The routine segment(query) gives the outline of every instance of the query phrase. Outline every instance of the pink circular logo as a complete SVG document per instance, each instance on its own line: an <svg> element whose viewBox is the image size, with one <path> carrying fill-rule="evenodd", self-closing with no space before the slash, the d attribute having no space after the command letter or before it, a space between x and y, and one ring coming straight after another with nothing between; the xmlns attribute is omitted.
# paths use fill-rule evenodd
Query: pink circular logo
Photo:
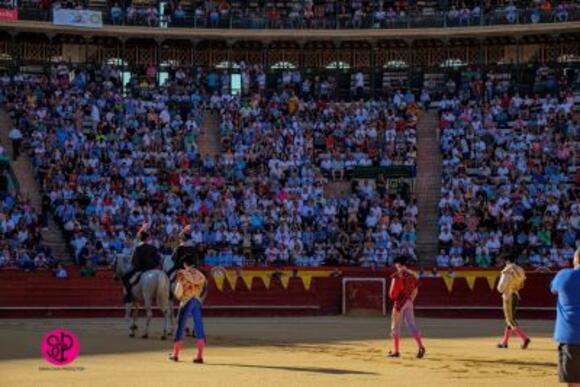
<svg viewBox="0 0 580 387"><path fill-rule="evenodd" d="M56 366L63 366L71 363L77 358L80 352L80 346L79 341L75 334L68 330L58 328L45 334L42 339L41 348L41 352L44 359L49 363Z"/></svg>

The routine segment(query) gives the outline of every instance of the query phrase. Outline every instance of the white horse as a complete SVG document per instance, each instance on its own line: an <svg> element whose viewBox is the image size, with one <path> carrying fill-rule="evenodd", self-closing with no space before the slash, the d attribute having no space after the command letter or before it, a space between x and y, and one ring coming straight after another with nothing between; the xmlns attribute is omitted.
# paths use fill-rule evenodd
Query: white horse
<svg viewBox="0 0 580 387"><path fill-rule="evenodd" d="M169 299L170 282L164 271L156 269L147 271L141 274L138 282L131 287L133 302L126 304L126 311L125 318L129 320L131 309L133 309L133 317L131 325L129 327L129 336L134 338L137 327L137 319L139 311L139 305L144 305L147 318L144 332L141 338L147 338L150 323L153 316L152 308L154 299L164 317L163 334L160 339L164 340L173 333L174 321L172 310L172 305ZM113 264L114 268L114 273L117 278L122 279L125 274L129 273L132 269L131 257L126 255L118 255L115 259ZM168 323L170 325L168 331Z"/></svg>

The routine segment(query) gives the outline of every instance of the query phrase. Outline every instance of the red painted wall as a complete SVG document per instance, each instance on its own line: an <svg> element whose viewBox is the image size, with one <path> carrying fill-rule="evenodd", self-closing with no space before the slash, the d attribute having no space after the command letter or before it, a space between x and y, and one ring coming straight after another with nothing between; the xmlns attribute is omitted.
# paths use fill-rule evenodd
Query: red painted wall
<svg viewBox="0 0 580 387"><path fill-rule="evenodd" d="M342 279L338 277L313 278L309 291L305 289L300 278L291 278L286 290L278 278L273 278L267 290L260 278L254 278L249 291L241 278L237 279L235 290L231 289L227 280L222 291L217 289L211 280L207 302L209 314L228 314L245 315L268 314L289 315L312 314L340 314L342 309ZM0 270L0 316L14 315L13 311L8 311L9 307L41 306L100 306L121 307L122 292L120 282L112 280L112 272L106 270L97 272L96 276L91 278L81 278L76 270L71 268L68 279L57 279L47 272L27 273L15 270ZM425 307L454 307L471 306L496 307L500 305L499 295L495 290L491 290L485 278L476 278L472 292L464 278L456 278L450 293L442 278L422 278L417 305ZM522 292L522 306L533 307L552 307L555 303L555 297L549 292L549 283L553 277L553 273L529 273L525 288ZM342 268L343 277L371 277L388 278L389 273L385 271L372 271L360 268ZM250 305L263 306L264 310L260 311L244 310L212 311L212 306L240 306ZM288 311L281 310L268 312L266 306L315 306L319 309L299 310L295 309ZM76 311L73 315L90 315L96 312ZM245 269L246 273L252 269Z"/></svg>

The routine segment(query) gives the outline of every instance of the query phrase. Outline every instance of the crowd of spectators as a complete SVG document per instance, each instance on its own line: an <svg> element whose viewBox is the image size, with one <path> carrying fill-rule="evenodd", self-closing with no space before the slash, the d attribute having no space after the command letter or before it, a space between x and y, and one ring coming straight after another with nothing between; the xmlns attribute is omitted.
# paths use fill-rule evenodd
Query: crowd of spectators
<svg viewBox="0 0 580 387"><path fill-rule="evenodd" d="M382 0L378 1L363 0L347 1L307 0L291 0L280 3L246 3L232 0L188 2L176 0L160 1L125 1L113 0L109 2L103 1L103 7L96 9L102 11L105 21L115 24L220 28L396 28L407 26L463 26L485 24L563 22L577 18L578 10L575 2L565 1L536 0L526 1L451 1L444 8L435 2L419 3L415 2ZM25 14L27 9L52 9L57 8L88 9L87 1L79 0L29 0L21 6ZM7 0L5 6L14 6L14 1Z"/></svg>
<svg viewBox="0 0 580 387"><path fill-rule="evenodd" d="M210 265L351 265L378 266L390 263L397 253L415 257L417 201L409 189L390 190L387 180L380 173L376 179L357 178L357 169L399 166L416 167L416 127L419 108L412 93L393 92L388 98L343 102L334 97L333 79L307 76L296 70L282 71L272 88L263 67L241 64L241 93L232 96L228 72L172 68L164 85L156 86L154 69L149 77L135 78L123 89L120 70L108 64L92 70L72 70L66 65L54 65L46 75L19 74L0 78L3 101L26 138L25 147L33 162L47 202L62 226L77 263L89 268L109 264L114 254L131 254L136 230L145 222L151 225L157 243L163 253L169 255L178 242L178 233L188 224L191 228L191 241ZM438 266L442 267L495 266L503 252L518 254L520 263L540 268L555 268L567 265L578 244L580 232L579 172L576 162L580 126L574 117L575 95L562 83L557 93L521 97L501 74L475 72L445 84L445 93L436 103L440 116L439 130L443 162ZM8 198L3 201L4 216L13 225L5 238L13 251L32 251L25 260L39 267L50 261L50 254L38 247L39 217L28 203ZM199 137L203 132L202 118L212 116L219 126L221 149L217 155L200 155ZM328 196L324 188L333 180L352 183L345 195ZM544 79L548 72L540 66L537 79ZM422 104L430 98L421 95Z"/></svg>
<svg viewBox="0 0 580 387"><path fill-rule="evenodd" d="M9 188L9 177L6 167L9 162L8 155L4 147L0 145L0 160L2 172L0 172L0 268L12 268L16 267L31 271L51 267L55 262L50 249L42 244L41 229L46 228L46 219L34 207L29 200L17 194L10 194L13 190Z"/></svg>
<svg viewBox="0 0 580 387"><path fill-rule="evenodd" d="M333 102L330 92L313 88L327 81L304 79L286 84L275 91L266 91L261 66L243 67L247 89L238 97L221 93L229 83L220 74L173 69L165 85L157 87L151 78L134 79L127 87L128 95L122 92L120 72L112 66L104 65L98 70L71 71L66 65L54 65L48 74L6 76L0 79L7 108L26 137L25 145L35 166L38 179L70 245L77 263L90 266L107 265L115 254L130 254L134 244L134 233L145 222L150 224L161 251L168 255L178 242L178 235L185 225L191 225L191 239L210 264L241 265L255 264L262 265L293 264L302 265L345 264L375 266L389 263L398 252L415 257L417 204L409 190L390 192L385 179L361 181L350 194L339 198L325 198L324 187L327 179L344 179L358 166L415 165L417 106L399 93L389 100L346 103ZM202 118L207 110L218 111L223 150L216 156L201 156L198 147Z"/></svg>
<svg viewBox="0 0 580 387"><path fill-rule="evenodd" d="M0 268L4 268L17 267L29 271L48 268L54 264L55 260L51 253L50 249L41 243L41 228L43 227L41 215L34 209L29 200L5 194L0 197Z"/></svg>
<svg viewBox="0 0 580 387"><path fill-rule="evenodd" d="M415 167L415 142L416 106L399 100L345 103L330 102L324 99L299 99L291 88L265 98L258 96L246 101L231 99L222 104L220 111L221 123L221 134L225 144L225 154L222 161L227 179L243 189L243 216L250 230L257 231L259 238L259 254L264 254L267 262L287 262L289 257L298 265L319 265L323 263L382 265L391 261L394 254L403 252L415 258L415 230L417 207L413 196L389 194L384 183L375 184L371 180L361 182L350 196L330 200L324 196L324 184L327 179L339 180L350 179L356 167L407 165Z"/></svg>
<svg viewBox="0 0 580 387"><path fill-rule="evenodd" d="M553 4L549 0L535 1L520 4L510 1L497 6L487 1L482 8L481 2L465 2L460 5L452 5L446 9L431 7L411 6L405 3L384 1L375 2L369 1L336 2L332 1L289 1L282 7L273 3L255 7L251 7L225 1L204 1L191 9L184 7L184 2L172 1L166 2L160 15L154 4L140 7L129 5L125 11L116 2L111 9L111 17L114 23L121 24L125 15L127 24L144 23L149 24L160 21L176 26L220 27L275 28L377 28L400 27L408 23L419 23L440 22L450 26L464 26L471 25L521 22L532 23L551 21L561 22L568 21L571 12L576 12L573 4L563 1Z"/></svg>
<svg viewBox="0 0 580 387"><path fill-rule="evenodd" d="M503 253L515 254L521 264L543 269L567 267L580 241L580 202L579 198L580 174L577 163L580 135L580 126L574 115L576 95L564 84L555 95L520 96L497 74L491 74L485 79L470 79L458 87L459 91L444 98L439 103L441 148L443 155L443 188L439 206L441 211L439 240L441 249L437 262L442 267L471 265L486 267L502 264L498 258Z"/></svg>

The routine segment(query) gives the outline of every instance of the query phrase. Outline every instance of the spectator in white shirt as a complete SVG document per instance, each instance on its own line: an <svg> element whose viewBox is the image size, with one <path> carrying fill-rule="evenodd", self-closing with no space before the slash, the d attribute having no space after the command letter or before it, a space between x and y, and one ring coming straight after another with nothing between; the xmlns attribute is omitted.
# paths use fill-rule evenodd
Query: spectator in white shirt
<svg viewBox="0 0 580 387"><path fill-rule="evenodd" d="M456 268L461 267L465 265L464 259L459 255L455 255L453 256L452 256L450 261L451 267Z"/></svg>
<svg viewBox="0 0 580 387"><path fill-rule="evenodd" d="M9 133L9 137L12 142L13 158L13 160L17 160L20 154L20 150L23 138L23 134L22 133L18 128L14 127Z"/></svg>
<svg viewBox="0 0 580 387"><path fill-rule="evenodd" d="M63 279L68 277L68 274L66 270L63 265L59 263L55 269L54 270L54 274L56 278Z"/></svg>
<svg viewBox="0 0 580 387"><path fill-rule="evenodd" d="M450 256L442 249L440 252L439 256L437 258L437 266L442 268L446 268L450 266L451 262Z"/></svg>

